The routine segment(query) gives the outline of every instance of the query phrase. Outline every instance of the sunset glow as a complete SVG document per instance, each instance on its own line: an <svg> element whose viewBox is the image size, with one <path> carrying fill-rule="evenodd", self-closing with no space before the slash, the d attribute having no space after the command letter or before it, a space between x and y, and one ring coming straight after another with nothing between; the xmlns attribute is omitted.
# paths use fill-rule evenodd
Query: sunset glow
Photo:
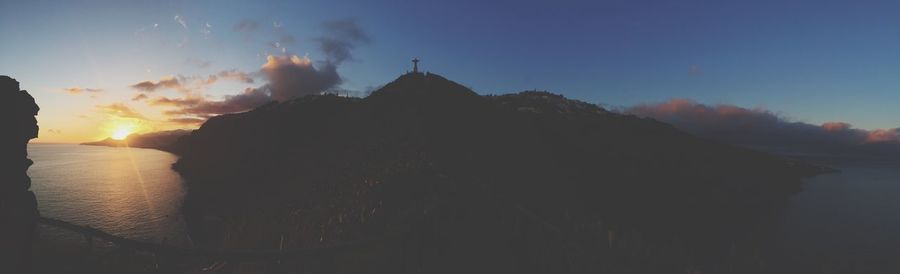
<svg viewBox="0 0 900 274"><path fill-rule="evenodd" d="M129 135L133 133L136 127L135 125L131 124L123 124L118 126L113 130L111 137L110 135L110 137L115 140L122 140L126 139Z"/></svg>

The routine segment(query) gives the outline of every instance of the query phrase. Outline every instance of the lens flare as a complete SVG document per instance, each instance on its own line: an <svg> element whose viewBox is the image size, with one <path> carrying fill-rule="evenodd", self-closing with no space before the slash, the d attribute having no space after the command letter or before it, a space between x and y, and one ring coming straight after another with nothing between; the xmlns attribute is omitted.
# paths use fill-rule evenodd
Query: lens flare
<svg viewBox="0 0 900 274"><path fill-rule="evenodd" d="M133 133L136 127L135 125L131 124L123 124L115 127L111 135L111 138L115 140L122 140L126 139L129 135Z"/></svg>

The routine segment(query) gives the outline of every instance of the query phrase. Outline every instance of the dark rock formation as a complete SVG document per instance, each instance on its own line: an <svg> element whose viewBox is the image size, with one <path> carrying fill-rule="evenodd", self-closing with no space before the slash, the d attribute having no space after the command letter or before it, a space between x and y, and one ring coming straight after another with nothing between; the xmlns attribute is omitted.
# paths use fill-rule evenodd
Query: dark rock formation
<svg viewBox="0 0 900 274"><path fill-rule="evenodd" d="M212 117L201 128L179 140L175 150L182 156L174 166L186 179L190 190L184 206L196 238L230 239L221 245L245 248L270 248L283 234L289 246L313 246L334 241L379 237L405 227L410 244L422 250L417 268L427 273L498 272L566 272L559 269L575 267L591 273L608 272L612 264L633 262L647 273L675 273L693 267L722 264L731 246L756 243L739 230L756 227L800 187L800 178L822 170L763 153L700 139L658 121L609 112L597 106L544 92L528 92L498 96L481 96L463 86L433 74L412 73L400 77L364 99L331 96L309 96L285 102L266 105L249 112ZM628 236L632 248L649 251L609 251L618 245L616 231L639 231L643 237ZM383 246L375 257L402 253L398 247ZM554 227L555 234L529 233L539 226ZM577 254L562 260L563 251ZM387 265L398 261L375 260ZM216 220L213 226L201 220ZM653 255L669 252L682 255ZM214 235L214 229L228 230Z"/></svg>
<svg viewBox="0 0 900 274"><path fill-rule="evenodd" d="M172 152L176 141L183 136L188 135L192 130L171 130L169 131L162 131L139 134L135 134L129 135L125 140L116 140L111 138L107 138L99 141L82 143L81 145L107 146L116 147L120 147L127 146L131 147L155 149L168 152Z"/></svg>
<svg viewBox="0 0 900 274"><path fill-rule="evenodd" d="M29 190L31 182L26 172L33 162L27 158L27 144L31 138L37 138L38 128L35 116L39 110L32 97L25 91L19 89L19 82L7 76L0 76L0 130L0 178L0 273L30 273L30 265L31 245L38 215L36 199L33 193Z"/></svg>

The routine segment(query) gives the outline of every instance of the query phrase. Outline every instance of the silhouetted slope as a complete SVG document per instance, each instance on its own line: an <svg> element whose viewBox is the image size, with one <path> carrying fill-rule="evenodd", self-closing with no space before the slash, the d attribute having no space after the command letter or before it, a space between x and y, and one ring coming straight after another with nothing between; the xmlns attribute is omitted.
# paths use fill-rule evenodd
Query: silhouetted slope
<svg viewBox="0 0 900 274"><path fill-rule="evenodd" d="M188 130L172 130L168 131L162 131L139 134L134 134L130 135L124 140L117 140L110 138L98 141L81 143L83 145L106 146L119 147L126 146L142 148L148 148L171 152L177 140L183 136L187 135L192 131Z"/></svg>
<svg viewBox="0 0 900 274"><path fill-rule="evenodd" d="M605 238L608 227L641 232L661 243L675 239L692 242L693 248L717 253L720 239L774 211L790 194L800 188L800 178L823 170L762 153L699 139L657 121L612 113L594 105L543 92L527 92L498 96L480 96L465 87L434 74L406 74L363 99L330 96L309 96L281 103L273 103L248 112L215 117L177 143L176 151L181 157L174 167L187 179L190 191L184 206L193 227L205 232L210 231L201 219L224 219L227 238L240 234L245 240L225 244L246 247L268 247L286 232L290 245L309 246L324 242L371 237L399 227L412 227L420 241L445 255L432 258L434 267L448 260L467 258L478 264L491 264L474 259L479 253L512 254L522 239L509 238L507 222L493 216L510 208L523 209L574 238L584 227L604 226L592 236ZM432 224L427 230L414 224L423 211ZM465 262L446 269L464 270ZM586 239L574 239L581 244L591 242ZM239 221L241 229L229 230ZM584 264L596 264L585 256ZM525 256L515 260L528 264Z"/></svg>

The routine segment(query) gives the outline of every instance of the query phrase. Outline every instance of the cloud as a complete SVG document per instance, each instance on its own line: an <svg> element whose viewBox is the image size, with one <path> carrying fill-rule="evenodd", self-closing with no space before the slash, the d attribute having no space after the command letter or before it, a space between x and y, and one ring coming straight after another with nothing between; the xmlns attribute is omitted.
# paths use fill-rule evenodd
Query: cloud
<svg viewBox="0 0 900 274"><path fill-rule="evenodd" d="M183 16L177 15L175 15L174 18L174 20L178 23L186 30L188 29L188 27L185 21Z"/></svg>
<svg viewBox="0 0 900 274"><path fill-rule="evenodd" d="M840 122L827 122L822 124L821 128L827 132L839 132L843 131L848 130L853 126L848 123Z"/></svg>
<svg viewBox="0 0 900 274"><path fill-rule="evenodd" d="M48 129L47 132L49 133L58 134L62 134L62 130L56 129Z"/></svg>
<svg viewBox="0 0 900 274"><path fill-rule="evenodd" d="M203 89L218 82L219 78L238 81L246 83L253 83L254 81L252 74L239 71L235 69L221 71L215 74L204 77L192 76L189 77L180 75L176 76L166 76L157 81L143 81L129 86L141 92L152 92L163 89L170 89L179 91L185 93L191 93L199 89Z"/></svg>
<svg viewBox="0 0 900 274"><path fill-rule="evenodd" d="M359 45L371 42L371 37L357 24L355 20L347 20L330 21L323 24L324 35L315 40L319 43L319 48L327 57L327 62L337 65L344 61L352 59L351 51Z"/></svg>
<svg viewBox="0 0 900 274"><path fill-rule="evenodd" d="M829 122L819 125L791 121L767 110L759 108L751 109L725 104L710 106L683 99L674 99L666 102L655 104L644 104L624 109L623 112L639 116L653 118L673 125L678 128L702 137L740 145L803 148L822 150L880 142L900 142L900 129L890 129L866 130L853 128L851 124L840 122Z"/></svg>
<svg viewBox="0 0 900 274"><path fill-rule="evenodd" d="M165 111L164 114L171 116L184 116L208 118L215 115L247 111L272 101L272 98L264 90L253 88L247 88L241 94L226 96L223 100L217 101L206 100L201 98L189 98L185 99L171 98L158 99L156 105L167 105L180 107L176 110Z"/></svg>
<svg viewBox="0 0 900 274"><path fill-rule="evenodd" d="M181 107L194 106L199 104L205 101L204 99L200 97L178 98L159 97L154 99L149 102L150 105L163 106L172 106Z"/></svg>
<svg viewBox="0 0 900 274"><path fill-rule="evenodd" d="M205 98L187 95L181 98L158 97L150 101L149 105L174 107L174 110L165 111L164 114L174 119L189 118L208 118L216 115L247 111L273 101L283 101L307 95L318 94L337 86L341 81L334 66L328 63L324 64L322 69L315 67L310 59L294 55L288 56L267 56L267 62L261 67L260 72L269 82L257 88L247 88L240 94L226 96L221 100L210 100ZM253 82L249 74L233 70L227 70L216 74L222 78L236 79L247 83ZM208 79L217 79L214 74Z"/></svg>
<svg viewBox="0 0 900 274"><path fill-rule="evenodd" d="M241 82L248 83L255 83L252 75L248 73L239 71L235 69L225 70L218 72L216 76L226 79L236 80Z"/></svg>
<svg viewBox="0 0 900 274"><path fill-rule="evenodd" d="M131 99L133 101L140 101L148 98L149 97L145 94L142 93L138 94Z"/></svg>
<svg viewBox="0 0 900 274"><path fill-rule="evenodd" d="M268 55L266 63L262 66L261 70L269 82L264 88L269 90L272 99L282 101L307 95L318 94L336 86L341 83L341 79L337 72L336 66L330 62L323 63L322 68L316 68L308 57L290 56L278 56Z"/></svg>
<svg viewBox="0 0 900 274"><path fill-rule="evenodd" d="M67 88L63 88L62 90L70 94L71 94L75 95L85 93L96 93L103 92L103 89L88 88L74 87L71 87Z"/></svg>
<svg viewBox="0 0 900 274"><path fill-rule="evenodd" d="M185 21L184 17L180 15L175 15L174 18L175 21L182 26L183 30L182 40L175 45L180 48L181 47L185 46L190 40L190 36L188 36L189 30L189 28Z"/></svg>
<svg viewBox="0 0 900 274"><path fill-rule="evenodd" d="M181 82L174 76L167 76L162 78L158 81L144 81L131 85L131 87L140 91L145 92L153 92L160 89L174 89L178 90L183 88Z"/></svg>
<svg viewBox="0 0 900 274"><path fill-rule="evenodd" d="M210 85L221 79L229 79L253 84L255 79L262 76L267 83L255 88L246 88L241 93L224 97L220 100L213 100L187 93L181 98L158 97L150 101L149 105L173 108L162 112L174 121L194 122L221 114L247 111L274 101L284 101L303 96L321 94L328 91L340 91L347 95L364 93L339 89L342 80L336 69L342 62L352 58L351 51L359 45L372 41L369 35L352 20L344 20L323 23L324 35L318 41L326 59L315 63L306 56L302 57L290 54L274 55L267 55L266 61L257 72L244 72L236 70L225 70L204 78L206 85ZM193 78L180 76L162 79L156 82L150 81L142 82L131 86L139 90L150 91L162 88L184 88L185 82ZM245 20L235 26L235 31L252 31L258 26L254 21ZM284 43L293 43L296 39L281 32L278 26L281 39L272 45L284 50Z"/></svg>
<svg viewBox="0 0 900 274"><path fill-rule="evenodd" d="M147 118L138 112L123 103L114 103L107 105L97 105L96 108L100 111L107 114L116 116L124 118L131 118L143 120L147 120Z"/></svg>
<svg viewBox="0 0 900 274"><path fill-rule="evenodd" d="M893 142L900 142L900 128L895 128L893 129L879 129L873 130L868 132L868 134L866 138L866 142L870 143Z"/></svg>
<svg viewBox="0 0 900 274"><path fill-rule="evenodd" d="M247 19L245 19L240 22L234 26L234 30L240 32L247 32L256 30L258 27L258 23L255 21Z"/></svg>
<svg viewBox="0 0 900 274"><path fill-rule="evenodd" d="M212 28L213 26L207 22L202 25L201 24L200 31L201 35L207 40L212 33Z"/></svg>
<svg viewBox="0 0 900 274"><path fill-rule="evenodd" d="M197 125L201 124L206 121L206 119L198 118L171 118L166 121L172 123L184 125Z"/></svg>

